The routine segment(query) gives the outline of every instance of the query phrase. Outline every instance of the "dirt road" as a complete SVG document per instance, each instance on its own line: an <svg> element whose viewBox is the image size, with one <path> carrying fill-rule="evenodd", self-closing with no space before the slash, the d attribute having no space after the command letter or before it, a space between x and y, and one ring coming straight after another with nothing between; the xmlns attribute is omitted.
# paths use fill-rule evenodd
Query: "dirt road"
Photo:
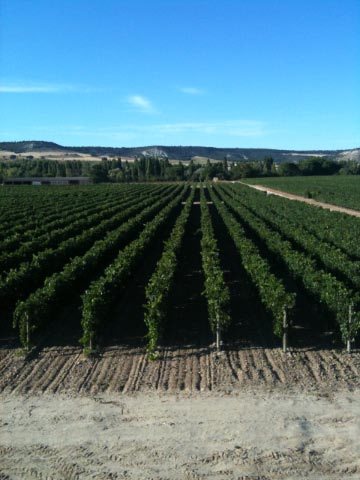
<svg viewBox="0 0 360 480"><path fill-rule="evenodd" d="M163 480L204 479L291 480L308 478L317 479L360 479L360 392L338 392L330 396L300 393L271 393L260 390L232 395L196 394L191 396L158 394L76 396L62 395L23 396L11 395L0 395L0 478L29 480L120 479Z"/></svg>
<svg viewBox="0 0 360 480"><path fill-rule="evenodd" d="M15 480L135 479L144 480L211 479L284 480L310 478L314 480L347 478L352 480L360 478L360 353L347 354L338 350L298 350L284 355L280 349L230 347L219 355L211 348L169 348L162 350L159 360L152 362L147 360L144 349L119 346L105 349L100 357L92 359L85 358L78 347L46 347L34 358L26 361L18 356L15 350L0 349L0 480Z"/></svg>

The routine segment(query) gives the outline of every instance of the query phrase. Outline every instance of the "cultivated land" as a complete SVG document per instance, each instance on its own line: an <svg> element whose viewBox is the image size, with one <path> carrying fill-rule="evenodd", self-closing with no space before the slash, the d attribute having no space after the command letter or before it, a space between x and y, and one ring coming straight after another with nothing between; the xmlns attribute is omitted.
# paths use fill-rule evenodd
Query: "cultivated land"
<svg viewBox="0 0 360 480"><path fill-rule="evenodd" d="M352 209L360 210L360 178L357 176L312 176L310 177L291 177L273 178L247 179L246 183L256 184L283 191L295 194L316 200Z"/></svg>
<svg viewBox="0 0 360 480"><path fill-rule="evenodd" d="M360 219L257 192L243 185L192 186L144 185L72 187L10 187L0 190L0 235L1 253L0 304L2 315L0 330L0 479L214 478L223 479L360 478L359 408L360 354L353 339L357 337L360 245ZM289 351L284 354L281 348L284 310L287 314ZM222 352L215 349L217 325L221 329ZM348 355L343 347L349 338L353 352Z"/></svg>
<svg viewBox="0 0 360 480"><path fill-rule="evenodd" d="M274 195L291 200L300 201L307 204L333 211L344 213L351 216L360 217L360 210L351 209L337 205L323 202L299 195L292 194L286 191L280 190L275 189L268 186L256 184L249 184L253 189L260 191L265 192L270 195Z"/></svg>

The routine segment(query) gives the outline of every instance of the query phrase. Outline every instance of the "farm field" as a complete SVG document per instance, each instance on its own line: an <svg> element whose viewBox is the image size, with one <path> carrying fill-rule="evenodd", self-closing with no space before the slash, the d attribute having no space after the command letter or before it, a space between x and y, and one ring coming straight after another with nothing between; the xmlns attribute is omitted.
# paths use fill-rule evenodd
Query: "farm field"
<svg viewBox="0 0 360 480"><path fill-rule="evenodd" d="M199 185L169 184L118 185L68 188L67 187L36 189L17 187L1 191L0 266L0 304L2 315L0 334L2 346L21 347L27 351L60 344L84 347L84 353L99 353L104 347L127 343L147 348L150 358L156 358L158 348L177 345L207 346L216 340L218 346L241 342L242 346L279 347L284 339L292 347L354 347L359 327L360 248L358 241L360 230L360 219L267 195L238 184Z"/></svg>
<svg viewBox="0 0 360 480"><path fill-rule="evenodd" d="M351 176L316 176L269 178L246 179L245 181L248 183L261 185L295 194L316 200L356 210L360 210L360 178L357 176Z"/></svg>
<svg viewBox="0 0 360 480"><path fill-rule="evenodd" d="M358 349L359 303L360 219L264 194L241 184L167 184L163 183L72 187L9 187L0 190L0 267L0 308L2 312L0 330L0 478L97 478L192 478L296 479L301 478L355 478L360 473L358 434L358 394L360 383L360 353ZM288 347L285 354L281 346L285 337Z"/></svg>

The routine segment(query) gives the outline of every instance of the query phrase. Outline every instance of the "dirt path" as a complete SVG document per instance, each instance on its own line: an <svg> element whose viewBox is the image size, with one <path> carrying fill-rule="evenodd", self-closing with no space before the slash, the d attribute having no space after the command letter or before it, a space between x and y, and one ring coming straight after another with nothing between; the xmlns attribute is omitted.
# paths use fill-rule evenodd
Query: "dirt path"
<svg viewBox="0 0 360 480"><path fill-rule="evenodd" d="M253 392L244 392L233 395L216 394L172 395L147 394L127 395L106 394L87 396L51 395L0 395L0 479L55 480L94 479L99 480L130 478L136 480L194 479L289 480L311 479L324 480L345 478L351 480L360 479L360 391L335 393L330 396L302 393L267 392L261 389Z"/></svg>
<svg viewBox="0 0 360 480"><path fill-rule="evenodd" d="M212 347L170 347L162 349L160 358L153 362L147 360L144 348L123 346L107 347L98 358L85 358L78 347L46 347L33 359L26 361L18 356L15 350L0 350L0 480L57 480L106 479L165 480L236 479L241 480L360 479L360 351L350 355L338 350L320 350L300 349L284 354L279 348L249 348L239 344L231 346L218 355Z"/></svg>
<svg viewBox="0 0 360 480"><path fill-rule="evenodd" d="M313 199L309 199L302 196L297 195L286 192L280 190L274 189L260 185L244 183L245 182L237 182L260 191L266 192L266 193L286 198L292 200L300 201L305 203L333 211L344 213L356 217L360 217L360 211L347 208L335 205L317 201Z"/></svg>

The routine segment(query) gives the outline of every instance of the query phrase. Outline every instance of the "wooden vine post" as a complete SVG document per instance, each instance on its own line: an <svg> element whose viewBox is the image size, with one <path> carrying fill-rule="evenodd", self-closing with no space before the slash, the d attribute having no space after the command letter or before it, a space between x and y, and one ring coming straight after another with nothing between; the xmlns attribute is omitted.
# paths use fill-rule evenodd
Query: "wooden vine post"
<svg viewBox="0 0 360 480"><path fill-rule="evenodd" d="M353 305L352 302L349 306L348 319L348 329L347 348L347 353L351 353L351 341L352 343L351 334L352 336L351 327L353 319Z"/></svg>
<svg viewBox="0 0 360 480"><path fill-rule="evenodd" d="M283 310L283 352L285 353L287 352L288 344L288 325L287 312L285 307Z"/></svg>
<svg viewBox="0 0 360 480"><path fill-rule="evenodd" d="M30 347L30 333L29 320L28 313L25 313L26 323L26 350L29 351Z"/></svg>
<svg viewBox="0 0 360 480"><path fill-rule="evenodd" d="M221 334L220 327L219 313L217 311L216 318L217 321L216 326L216 346L218 352L220 349Z"/></svg>

